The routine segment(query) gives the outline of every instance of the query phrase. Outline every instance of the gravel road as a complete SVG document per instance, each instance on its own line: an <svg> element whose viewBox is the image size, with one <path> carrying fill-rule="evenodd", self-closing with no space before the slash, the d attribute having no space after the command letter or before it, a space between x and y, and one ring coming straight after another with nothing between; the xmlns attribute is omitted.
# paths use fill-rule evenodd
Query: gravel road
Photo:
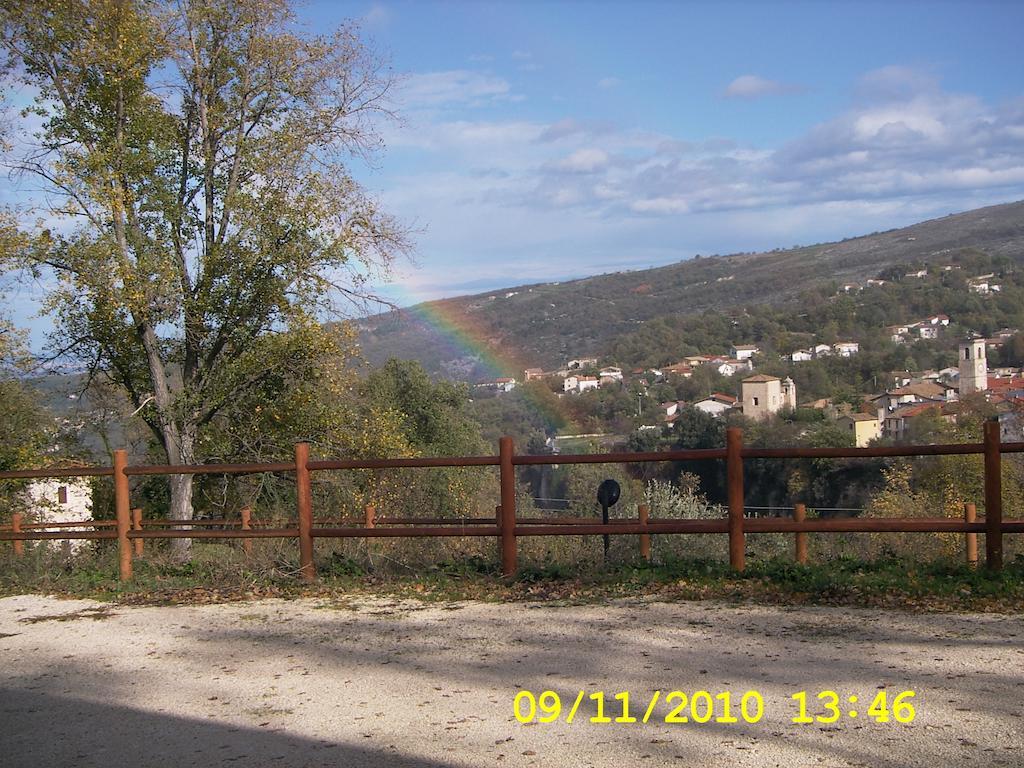
<svg viewBox="0 0 1024 768"><path fill-rule="evenodd" d="M738 606L715 602L669 603L635 600L580 606L463 603L435 605L389 600L279 600L206 606L130 607L36 596L0 598L0 763L6 766L412 766L426 768L457 766L890 766L1024 766L1024 617L1001 615L917 615L854 609ZM564 721L578 692L606 691L605 715L622 715L616 692L631 691L630 715L641 718L654 690L733 692L733 716L740 696L751 688L763 694L764 714L760 722L666 724L663 697L647 723L591 723L597 703L585 697L571 725ZM520 689L557 692L567 701L557 723L523 725L513 717L513 700ZM890 695L913 689L916 717L911 724L873 722L865 710L881 688ZM789 695L809 690L813 714L824 714L814 695L823 689L839 692L843 715L837 723L793 724L797 704Z"/></svg>

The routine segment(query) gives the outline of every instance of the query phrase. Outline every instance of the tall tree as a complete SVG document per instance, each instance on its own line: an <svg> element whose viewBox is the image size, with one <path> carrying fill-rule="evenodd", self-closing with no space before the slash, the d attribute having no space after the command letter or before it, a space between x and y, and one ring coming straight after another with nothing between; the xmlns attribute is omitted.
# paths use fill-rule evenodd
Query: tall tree
<svg viewBox="0 0 1024 768"><path fill-rule="evenodd" d="M55 351L86 361L94 376L107 377L125 390L172 464L194 464L201 430L229 403L260 386L266 378L303 370L323 338L319 323L340 298L359 303L368 297L368 281L407 249L406 233L376 205L345 168L352 157L367 159L379 148L378 118L393 118L388 106L392 75L349 26L327 36L302 35L288 1L274 0L14 0L0 3L9 79L36 93L34 106L22 113L41 125L16 167L44 181L55 202L50 213L66 223L40 232L21 255L32 268L53 271L60 284L47 303L56 320ZM171 479L171 517L191 519L192 477L184 474Z"/></svg>

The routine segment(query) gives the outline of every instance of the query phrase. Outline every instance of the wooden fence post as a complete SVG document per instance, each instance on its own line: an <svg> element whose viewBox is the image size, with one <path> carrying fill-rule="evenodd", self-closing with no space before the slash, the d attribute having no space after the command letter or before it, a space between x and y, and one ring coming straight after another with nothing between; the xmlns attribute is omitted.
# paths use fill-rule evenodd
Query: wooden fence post
<svg viewBox="0 0 1024 768"><path fill-rule="evenodd" d="M364 511L365 518L364 523L366 528L375 528L376 521L375 506L371 505L366 505Z"/></svg>
<svg viewBox="0 0 1024 768"><path fill-rule="evenodd" d="M300 572L303 579L308 582L315 580L316 574L313 558L312 515L311 481L308 466L309 448L308 443L297 443L295 447L296 483L300 560Z"/></svg>
<svg viewBox="0 0 1024 768"><path fill-rule="evenodd" d="M1000 436L1000 426L998 420L994 419L984 422L984 459L986 538L986 565L989 570L998 571L1002 569L1003 561L1002 530L1002 498Z"/></svg>
<svg viewBox="0 0 1024 768"><path fill-rule="evenodd" d="M501 506L500 526L502 571L505 576L513 576L517 569L516 514L515 483L515 469L513 464L514 444L511 437L504 436L499 439L500 494Z"/></svg>
<svg viewBox="0 0 1024 768"><path fill-rule="evenodd" d="M240 511L241 523L241 530L251 530L251 508L248 506L243 506ZM252 553L252 538L244 538L242 541L243 550L246 556L250 556Z"/></svg>
<svg viewBox="0 0 1024 768"><path fill-rule="evenodd" d="M127 467L127 452L123 449L118 449L113 452L113 468L115 499L116 523L119 557L119 577L121 581L131 580L132 574L132 551L128 534L131 524L131 514L129 492L129 480L125 471Z"/></svg>
<svg viewBox="0 0 1024 768"><path fill-rule="evenodd" d="M641 557L646 561L650 562L651 558L651 536L647 533L641 533L639 539ZM640 524L646 527L649 519L649 506L641 503L638 507L638 515Z"/></svg>
<svg viewBox="0 0 1024 768"><path fill-rule="evenodd" d="M800 564L806 564L808 559L808 534L805 532L797 532L795 535L795 561ZM793 509L793 518L795 522L804 522L806 518L806 508L804 503L796 503Z"/></svg>
<svg viewBox="0 0 1024 768"><path fill-rule="evenodd" d="M132 511L132 531L142 531L142 512L141 508L134 508ZM135 557L141 557L144 552L144 539L137 538L132 540Z"/></svg>
<svg viewBox="0 0 1024 768"><path fill-rule="evenodd" d="M969 566L977 566L978 560L978 538L977 533L969 532L966 535L966 561ZM966 523L976 523L976 505L973 503L964 503L964 518Z"/></svg>
<svg viewBox="0 0 1024 768"><path fill-rule="evenodd" d="M744 510L744 487L742 451L743 444L742 431L737 427L728 427L726 434L726 447L729 551L731 568L742 573L745 567Z"/></svg>
<svg viewBox="0 0 1024 768"><path fill-rule="evenodd" d="M11 516L11 527L12 533L20 533L22 530L21 526L22 522L22 514L19 512L13 512ZM13 540L13 551L15 556L21 557L24 553L24 540Z"/></svg>

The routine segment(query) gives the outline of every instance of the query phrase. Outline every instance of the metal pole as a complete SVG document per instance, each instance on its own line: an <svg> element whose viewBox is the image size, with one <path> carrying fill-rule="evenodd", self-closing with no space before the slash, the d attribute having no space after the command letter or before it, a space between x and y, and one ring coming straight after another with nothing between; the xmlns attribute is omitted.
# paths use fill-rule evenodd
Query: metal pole
<svg viewBox="0 0 1024 768"><path fill-rule="evenodd" d="M795 534L795 562L806 565L808 557L808 534L805 532L799 532ZM793 520L796 522L803 522L806 518L806 509L804 503L796 503L793 509Z"/></svg>
<svg viewBox="0 0 1024 768"><path fill-rule="evenodd" d="M295 461L298 525L298 534L300 554L300 572L303 579L308 582L315 580L316 574L313 558L312 518L312 506L310 474L308 469L309 447L308 443L296 443L295 448Z"/></svg>
<svg viewBox="0 0 1024 768"><path fill-rule="evenodd" d="M984 422L984 462L986 522L986 565L989 570L1000 571L1003 564L1002 527L1002 498L1000 436L1000 428L997 419Z"/></svg>
<svg viewBox="0 0 1024 768"><path fill-rule="evenodd" d="M744 492L743 463L741 454L743 441L741 428L729 427L726 434L727 493L728 505L729 540L730 566L737 571L743 571L745 567L744 507Z"/></svg>
<svg viewBox="0 0 1024 768"><path fill-rule="evenodd" d="M127 467L127 452L123 449L118 449L113 452L113 468L115 499L116 522L119 556L119 580L124 581L130 580L132 576L132 551L128 534L131 524L131 516L129 492L129 480L125 471Z"/></svg>
<svg viewBox="0 0 1024 768"><path fill-rule="evenodd" d="M607 563L610 544L610 536L606 532L603 536L603 551L604 559ZM609 519L608 506L603 504L602 505L602 521L604 525L609 525Z"/></svg>
<svg viewBox="0 0 1024 768"><path fill-rule="evenodd" d="M515 488L515 470L512 462L514 453L514 444L511 437L503 436L499 441L500 496L501 504L501 535L502 571L505 576L511 576L515 574L517 567Z"/></svg>

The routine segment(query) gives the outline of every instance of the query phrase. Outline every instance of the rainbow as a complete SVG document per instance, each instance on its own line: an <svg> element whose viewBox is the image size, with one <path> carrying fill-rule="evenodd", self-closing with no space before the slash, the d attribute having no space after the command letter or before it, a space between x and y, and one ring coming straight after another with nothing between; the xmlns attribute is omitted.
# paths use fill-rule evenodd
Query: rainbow
<svg viewBox="0 0 1024 768"><path fill-rule="evenodd" d="M524 369L535 366L535 362L526 360L519 350L514 349L493 336L481 319L461 310L455 299L441 299L427 302L419 301L408 291L403 291L405 308L397 310L398 315L412 318L428 326L441 337L452 352L453 357L466 356L479 360L490 378L513 377L521 381ZM543 397L527 389L522 389L525 401L542 419L551 433L557 425L575 427L574 420L560 399Z"/></svg>

